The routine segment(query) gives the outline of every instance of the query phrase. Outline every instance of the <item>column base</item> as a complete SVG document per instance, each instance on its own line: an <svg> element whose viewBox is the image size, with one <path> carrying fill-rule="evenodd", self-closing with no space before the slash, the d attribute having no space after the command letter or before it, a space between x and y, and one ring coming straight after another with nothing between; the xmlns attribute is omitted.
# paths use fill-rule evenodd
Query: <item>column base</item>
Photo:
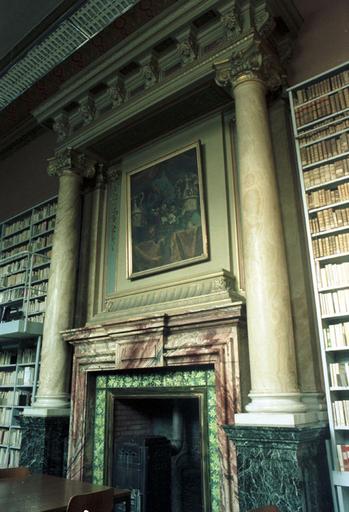
<svg viewBox="0 0 349 512"><path fill-rule="evenodd" d="M224 427L229 439L235 443L237 454L238 488L240 512L246 512L252 509L272 504L277 506L284 512L333 512L330 487L329 472L325 449L325 439L328 435L328 430L323 427L312 426L296 427L257 427L251 426L229 425Z"/></svg>
<svg viewBox="0 0 349 512"><path fill-rule="evenodd" d="M67 393L62 393L55 395L37 395L35 401L32 405L35 409L43 408L46 409L68 409L69 411L70 405L70 395Z"/></svg>
<svg viewBox="0 0 349 512"><path fill-rule="evenodd" d="M305 392L301 394L302 398L302 402L306 405L308 411L316 413L318 417L318 421L327 424L328 422L328 417L324 393L314 392Z"/></svg>
<svg viewBox="0 0 349 512"><path fill-rule="evenodd" d="M250 413L302 413L306 412L306 406L301 400L301 395L299 392L285 393L258 393L250 392L248 396L252 400L246 407L246 411Z"/></svg>
<svg viewBox="0 0 349 512"><path fill-rule="evenodd" d="M34 473L43 473L58 476L63 476L66 474L69 426L69 416L57 417L38 417L22 416L20 419L20 424L22 428L22 441L20 455L20 465L28 467Z"/></svg>
<svg viewBox="0 0 349 512"><path fill-rule="evenodd" d="M271 413L256 412L236 414L234 417L236 425L255 426L276 426L292 427L311 424L316 424L318 421L318 417L317 413L309 411L311 412L299 413L281 413L279 412Z"/></svg>

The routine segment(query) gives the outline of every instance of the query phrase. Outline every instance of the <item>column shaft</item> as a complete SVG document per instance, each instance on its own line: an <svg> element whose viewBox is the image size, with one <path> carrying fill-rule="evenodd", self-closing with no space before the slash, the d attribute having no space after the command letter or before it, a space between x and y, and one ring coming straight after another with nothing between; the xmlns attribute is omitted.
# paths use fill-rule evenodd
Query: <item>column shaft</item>
<svg viewBox="0 0 349 512"><path fill-rule="evenodd" d="M50 274L48 286L46 313L44 326L39 387L35 406L46 407L62 407L67 406L69 397L68 390L70 370L68 345L61 339L60 332L72 326L74 307L79 237L80 207L80 186L81 178L79 174L69 171L64 171L60 177L55 233L54 234Z"/></svg>
<svg viewBox="0 0 349 512"><path fill-rule="evenodd" d="M253 412L296 412L304 411L304 406L299 400L288 277L282 226L268 118L264 83L258 79L249 78L236 83L234 90L236 113L240 195L242 211L242 230L246 288L248 330L252 389L250 395L252 403L247 406L247 410Z"/></svg>

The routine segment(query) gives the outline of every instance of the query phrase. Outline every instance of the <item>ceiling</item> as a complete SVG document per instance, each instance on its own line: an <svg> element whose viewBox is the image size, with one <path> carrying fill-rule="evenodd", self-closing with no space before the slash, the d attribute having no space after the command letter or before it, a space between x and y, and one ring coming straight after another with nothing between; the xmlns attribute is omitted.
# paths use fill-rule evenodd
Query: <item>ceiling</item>
<svg viewBox="0 0 349 512"><path fill-rule="evenodd" d="M61 5L65 3L65 0L0 0L0 63L12 50L12 54L15 55L14 49L24 38L28 37L35 27L36 27L46 18Z"/></svg>

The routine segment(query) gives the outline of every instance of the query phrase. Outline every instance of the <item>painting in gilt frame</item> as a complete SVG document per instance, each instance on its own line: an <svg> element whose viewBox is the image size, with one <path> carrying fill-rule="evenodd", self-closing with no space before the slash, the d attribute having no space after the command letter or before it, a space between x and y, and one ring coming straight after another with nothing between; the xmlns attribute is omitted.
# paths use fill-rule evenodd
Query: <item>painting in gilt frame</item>
<svg viewBox="0 0 349 512"><path fill-rule="evenodd" d="M208 259L208 247L204 205L202 172L200 152L200 142L193 144L161 158L131 172L127 176L128 244L128 277L132 279L149 275L201 261Z"/></svg>

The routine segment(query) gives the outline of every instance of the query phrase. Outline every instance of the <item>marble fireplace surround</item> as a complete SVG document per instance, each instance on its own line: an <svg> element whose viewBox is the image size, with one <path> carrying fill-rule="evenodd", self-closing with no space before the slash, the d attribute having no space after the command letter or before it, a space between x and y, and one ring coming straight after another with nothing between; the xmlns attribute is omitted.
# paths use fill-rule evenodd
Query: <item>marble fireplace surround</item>
<svg viewBox="0 0 349 512"><path fill-rule="evenodd" d="M244 305L238 303L227 307L170 315L155 315L150 317L108 321L100 325L90 325L63 333L63 338L74 346L72 385L72 412L69 441L68 476L77 479L92 479L95 450L94 438L96 425L95 418L102 417L105 422L106 408L100 394L101 387L108 388L108 378L111 388L119 387L119 382L132 381L131 374L141 384L140 376L146 368L153 377L164 373L158 369L173 369L173 375L180 370L184 380L197 371L202 375L208 364L212 368L215 385L216 421L216 440L218 449L220 493L214 512L237 510L237 475L235 451L221 426L234 424L234 414L240 411L249 391L248 354ZM194 379L191 385L197 385Z"/></svg>

